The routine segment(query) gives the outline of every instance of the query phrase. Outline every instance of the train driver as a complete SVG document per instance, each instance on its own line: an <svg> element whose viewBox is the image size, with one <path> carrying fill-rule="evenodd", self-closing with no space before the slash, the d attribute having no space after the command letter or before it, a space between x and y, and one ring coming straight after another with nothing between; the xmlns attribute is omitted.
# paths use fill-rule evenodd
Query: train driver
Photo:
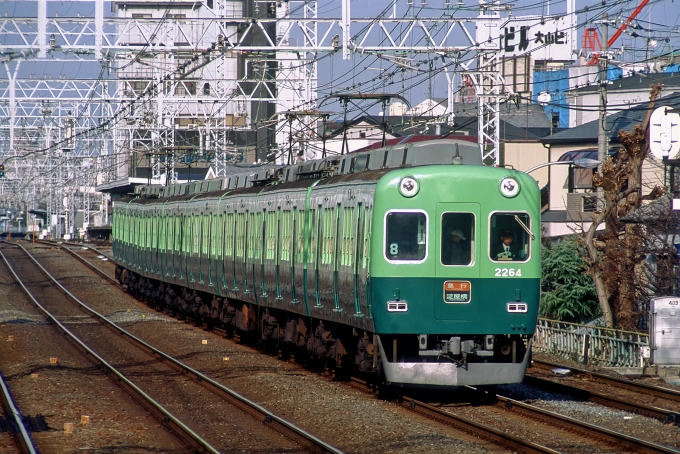
<svg viewBox="0 0 680 454"><path fill-rule="evenodd" d="M517 244L513 244L513 232L509 229L503 229L500 234L500 241L492 248L492 258L496 260L506 261L511 260L520 260L522 259L519 246Z"/></svg>

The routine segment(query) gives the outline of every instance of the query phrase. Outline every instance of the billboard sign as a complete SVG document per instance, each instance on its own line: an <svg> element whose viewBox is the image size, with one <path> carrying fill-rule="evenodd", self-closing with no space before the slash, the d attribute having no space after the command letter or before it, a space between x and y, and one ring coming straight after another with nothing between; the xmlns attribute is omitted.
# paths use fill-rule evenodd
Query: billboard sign
<svg viewBox="0 0 680 454"><path fill-rule="evenodd" d="M576 58L573 52L576 48L575 19L575 14L568 14L560 17L549 18L532 16L511 17L501 22L497 34L500 38L500 48L504 57L524 56L530 54L534 60L545 60L572 61Z"/></svg>

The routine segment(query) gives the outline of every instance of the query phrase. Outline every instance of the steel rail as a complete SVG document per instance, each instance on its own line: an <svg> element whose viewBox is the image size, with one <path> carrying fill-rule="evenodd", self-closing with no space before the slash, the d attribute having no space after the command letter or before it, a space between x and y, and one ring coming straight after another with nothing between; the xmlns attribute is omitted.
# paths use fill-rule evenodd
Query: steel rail
<svg viewBox="0 0 680 454"><path fill-rule="evenodd" d="M107 280L114 285L119 286L119 282L114 278L108 275L102 270L95 266L89 261L68 247L63 245L56 242L49 241L43 240L39 240L38 242L49 244L58 248L65 251L87 266L99 275ZM111 260L109 257L97 250L86 246L81 247L86 247L96 253L103 255Z"/></svg>
<svg viewBox="0 0 680 454"><path fill-rule="evenodd" d="M628 379L623 379L569 366L565 366L547 361L533 359L533 366L543 369L547 369L560 368L567 369L576 375L585 376L589 377L594 381L608 384L612 384L618 387L637 392L652 395L656 397L667 399L680 402L680 391L662 387L640 383L636 383Z"/></svg>
<svg viewBox="0 0 680 454"><path fill-rule="evenodd" d="M549 448L515 436L505 432L483 424L467 419L446 411L437 408L417 400L405 397L399 403L403 407L437 421L499 444L519 452L534 453L554 454L559 452Z"/></svg>
<svg viewBox="0 0 680 454"><path fill-rule="evenodd" d="M560 392L604 405L652 417L666 423L680 423L680 415L668 410L641 404L635 404L601 394L527 375L525 379L525 383L555 392ZM514 440L510 435L487 426L444 412L445 416L440 415L441 410L414 399L404 398L409 403L407 408L437 419L445 418L453 420L443 422L469 432L473 432L506 446L528 452L556 452L546 447L519 439ZM607 439L616 443L643 450L639 452L678 452L655 444L570 418L562 422L572 428L593 435L601 436L605 433ZM630 389L638 391L644 390L654 396L676 398L680 401L680 392L663 388L626 382L601 374L597 374L578 369L568 368L575 371L621 384L623 388L628 384ZM62 245L57 245L65 250L117 285L117 281L107 276L100 270L78 254ZM503 400L504 405L533 407L540 411L538 408L507 398L498 396L499 400ZM565 367L560 365L534 360L534 364L544 364L554 367ZM416 405L417 410L411 406Z"/></svg>
<svg viewBox="0 0 680 454"><path fill-rule="evenodd" d="M257 419L298 443L315 452L325 452L337 454L341 454L342 451L323 441L312 434L298 427L292 423L276 415L260 405L250 400L231 389L225 386L136 337L86 305L54 279L36 259L22 246L18 245L43 271L46 275L50 277L59 288L76 303L123 337L131 341L139 348L177 370L191 376L199 383L211 391L219 395L235 407Z"/></svg>
<svg viewBox="0 0 680 454"><path fill-rule="evenodd" d="M78 350L86 357L95 362L107 372L113 374L124 388L139 404L145 408L164 426L171 430L185 444L201 452L218 454L219 452L152 398L80 340L43 306L39 303L20 279L4 255L0 250L0 255L11 273L29 298L40 311L57 327L59 332ZM38 264L48 277L55 279ZM29 257L33 258L23 247L19 245ZM60 284L56 283L63 291L65 290Z"/></svg>
<svg viewBox="0 0 680 454"><path fill-rule="evenodd" d="M587 423L570 417L546 410L512 399L498 395L495 396L498 400L495 405L520 414L531 419L538 420L550 425L558 425L568 430L582 433L589 437L607 440L617 445L632 449L637 453L673 453L678 454L679 451L654 443L633 437L592 424Z"/></svg>
<svg viewBox="0 0 680 454"><path fill-rule="evenodd" d="M8 431L14 440L17 447L22 454L37 454L38 451L30 435L30 431L25 427L24 420L12 397L11 393L4 379L2 373L0 373L0 388L2 391L0 394L0 405L10 421L10 427Z"/></svg>
<svg viewBox="0 0 680 454"><path fill-rule="evenodd" d="M566 394L570 396L614 408L638 414L657 419L664 423L680 423L680 414L672 411L644 404L632 402L619 398L588 390L578 387L552 381L547 379L526 375L524 381L524 383L530 386L534 386L552 392Z"/></svg>
<svg viewBox="0 0 680 454"><path fill-rule="evenodd" d="M508 433L454 414L433 406L411 398L403 396L397 399L397 404L411 411L415 412L440 423L471 434L480 438L505 447L514 451L530 453L554 454L559 452L546 447L520 438ZM353 376L349 382L349 385L364 392L372 392L367 389L368 385L367 382Z"/></svg>
<svg viewBox="0 0 680 454"><path fill-rule="evenodd" d="M85 248L105 257L109 260L113 260L113 257L112 257L96 248L85 244L80 244L71 242L63 241L63 242L52 240L48 240L44 239L42 240L36 240L37 243L42 243L51 245L56 247L65 248L69 246L74 247Z"/></svg>

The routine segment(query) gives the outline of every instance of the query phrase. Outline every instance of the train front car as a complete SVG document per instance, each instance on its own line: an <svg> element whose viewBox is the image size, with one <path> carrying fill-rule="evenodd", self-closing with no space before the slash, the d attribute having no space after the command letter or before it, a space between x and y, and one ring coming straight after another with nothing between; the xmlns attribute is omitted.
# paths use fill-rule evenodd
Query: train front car
<svg viewBox="0 0 680 454"><path fill-rule="evenodd" d="M386 379L391 383L446 386L489 385L522 382L529 359L531 340L535 331L540 292L540 194L536 182L526 174L506 169L480 166L445 165L407 168L389 172L379 181L376 189L371 250L370 290L382 364Z"/></svg>

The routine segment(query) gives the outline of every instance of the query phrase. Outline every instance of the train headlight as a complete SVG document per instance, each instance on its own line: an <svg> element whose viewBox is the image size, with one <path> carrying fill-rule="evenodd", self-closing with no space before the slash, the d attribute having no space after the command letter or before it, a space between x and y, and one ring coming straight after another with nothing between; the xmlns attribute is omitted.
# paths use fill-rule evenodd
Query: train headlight
<svg viewBox="0 0 680 454"><path fill-rule="evenodd" d="M515 179L510 177L505 177L507 178L502 179L500 183L500 191L503 196L510 198L515 197L519 193L520 189L520 185Z"/></svg>
<svg viewBox="0 0 680 454"><path fill-rule="evenodd" d="M415 178L407 176L402 178L399 183L399 190L402 196L407 197L413 197L418 193L419 189L419 183Z"/></svg>

